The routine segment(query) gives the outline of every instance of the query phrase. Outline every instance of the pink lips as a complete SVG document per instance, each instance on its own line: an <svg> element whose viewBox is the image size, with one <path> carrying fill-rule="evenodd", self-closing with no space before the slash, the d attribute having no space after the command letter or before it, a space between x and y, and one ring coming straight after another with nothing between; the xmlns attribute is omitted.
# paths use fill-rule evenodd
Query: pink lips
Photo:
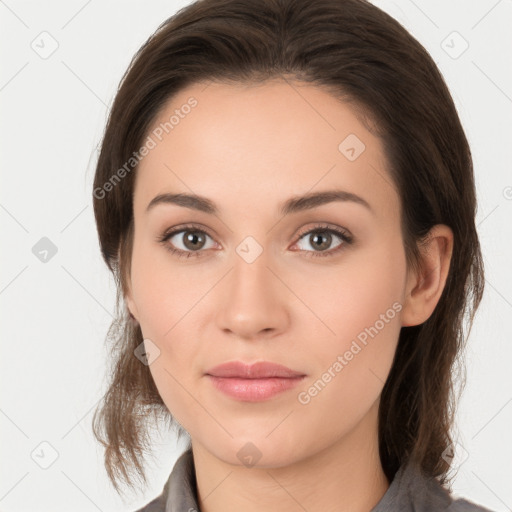
<svg viewBox="0 0 512 512"><path fill-rule="evenodd" d="M282 392L294 388L306 375L281 365L265 361L255 363L251 365L236 361L219 365L207 371L206 375L212 382L215 387L227 395L238 400L254 402L266 400Z"/></svg>

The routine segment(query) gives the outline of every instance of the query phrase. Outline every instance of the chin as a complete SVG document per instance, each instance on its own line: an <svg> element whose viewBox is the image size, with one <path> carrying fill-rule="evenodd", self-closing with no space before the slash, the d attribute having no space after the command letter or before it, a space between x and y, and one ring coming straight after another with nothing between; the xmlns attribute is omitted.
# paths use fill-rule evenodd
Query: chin
<svg viewBox="0 0 512 512"><path fill-rule="evenodd" d="M228 464L239 466L245 466L249 468L273 468L285 466L296 462L307 455L297 450L297 445L291 437L284 432L282 436L272 434L267 437L267 432L263 433L261 432L252 436L245 434L245 435L227 439L221 443L216 442L214 446L206 447L214 456Z"/></svg>

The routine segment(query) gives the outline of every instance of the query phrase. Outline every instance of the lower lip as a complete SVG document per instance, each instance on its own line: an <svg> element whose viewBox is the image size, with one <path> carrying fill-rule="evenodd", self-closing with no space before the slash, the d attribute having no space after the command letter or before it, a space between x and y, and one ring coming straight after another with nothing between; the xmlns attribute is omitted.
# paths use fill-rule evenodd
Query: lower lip
<svg viewBox="0 0 512 512"><path fill-rule="evenodd" d="M280 393L291 389L299 384L305 378L303 376L292 378L278 378L280 377L250 379L229 377L229 378L218 377L207 375L215 387L227 395L238 400L244 401L255 402L267 400Z"/></svg>

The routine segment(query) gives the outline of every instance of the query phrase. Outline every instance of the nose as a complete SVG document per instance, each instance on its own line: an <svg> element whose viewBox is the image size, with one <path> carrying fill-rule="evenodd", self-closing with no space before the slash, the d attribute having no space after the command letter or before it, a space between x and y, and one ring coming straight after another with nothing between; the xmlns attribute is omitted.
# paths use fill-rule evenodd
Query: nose
<svg viewBox="0 0 512 512"><path fill-rule="evenodd" d="M278 272L271 267L269 251L264 251L253 261L245 259L237 253L233 255L231 269L219 291L216 302L218 327L226 333L230 333L235 337L253 340L263 337L267 338L275 336L287 329L290 317L288 306L290 302L290 293L279 277Z"/></svg>

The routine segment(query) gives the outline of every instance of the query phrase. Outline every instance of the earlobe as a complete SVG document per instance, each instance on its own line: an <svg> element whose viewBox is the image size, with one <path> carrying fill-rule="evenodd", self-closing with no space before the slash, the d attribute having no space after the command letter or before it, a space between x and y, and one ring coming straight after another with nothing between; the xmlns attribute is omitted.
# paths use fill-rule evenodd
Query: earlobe
<svg viewBox="0 0 512 512"><path fill-rule="evenodd" d="M402 312L402 326L413 326L422 324L430 317L438 303L444 289L448 274L453 250L453 232L448 226L439 224L431 229L425 242L420 245L421 259L420 267L417 272L411 271L408 275L405 293L404 306Z"/></svg>

